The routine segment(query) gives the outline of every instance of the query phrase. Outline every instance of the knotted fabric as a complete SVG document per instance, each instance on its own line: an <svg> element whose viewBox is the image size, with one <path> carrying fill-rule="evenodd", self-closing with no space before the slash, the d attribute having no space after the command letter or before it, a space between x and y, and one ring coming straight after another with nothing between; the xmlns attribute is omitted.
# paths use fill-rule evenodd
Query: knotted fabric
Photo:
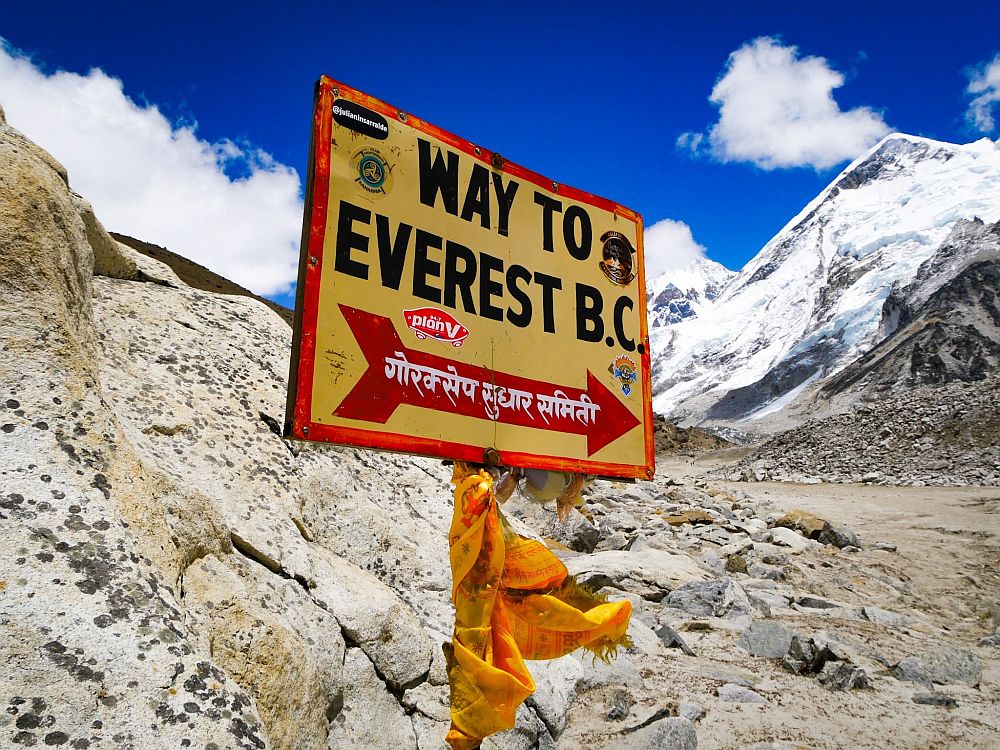
<svg viewBox="0 0 1000 750"><path fill-rule="evenodd" d="M584 647L606 662L620 647L629 645L626 634L632 609L628 600L610 603L579 586L564 566L543 543L517 535L500 512L490 473L456 461L452 481L455 486L454 514L449 537L456 625L451 644L445 644L451 695L451 728L446 738L453 750L473 750L488 735L514 726L517 707L536 689L524 659L552 659Z"/></svg>

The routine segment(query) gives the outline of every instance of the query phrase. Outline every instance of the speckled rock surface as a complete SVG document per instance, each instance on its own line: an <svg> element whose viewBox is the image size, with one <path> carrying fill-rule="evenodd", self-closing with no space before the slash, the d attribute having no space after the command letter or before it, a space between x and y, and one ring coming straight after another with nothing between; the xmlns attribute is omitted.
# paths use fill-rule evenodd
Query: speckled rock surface
<svg viewBox="0 0 1000 750"><path fill-rule="evenodd" d="M178 598L175 576L164 575L163 562L178 557L155 497L155 482L130 444L102 386L91 305L94 256L84 221L60 165L5 125L0 125L0 312L4 334L4 356L0 363L0 424L0 529L0 652L6 677L0 681L2 746L265 748L260 716L247 692L202 648ZM132 525L141 505L144 522Z"/></svg>

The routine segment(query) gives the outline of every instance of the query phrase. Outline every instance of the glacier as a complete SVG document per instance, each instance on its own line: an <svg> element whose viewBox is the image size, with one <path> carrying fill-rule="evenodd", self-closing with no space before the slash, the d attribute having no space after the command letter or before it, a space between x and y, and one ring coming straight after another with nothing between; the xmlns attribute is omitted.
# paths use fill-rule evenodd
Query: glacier
<svg viewBox="0 0 1000 750"><path fill-rule="evenodd" d="M699 306L696 314L677 319L651 314L650 338L653 357L654 409L682 424L737 423L767 414L795 399L813 381L833 375L878 342L883 305L894 283L912 280L920 266L934 254L958 219L1000 220L1000 143L985 138L962 146L894 132L845 168L823 191L782 228L739 273L729 279L713 301Z"/></svg>

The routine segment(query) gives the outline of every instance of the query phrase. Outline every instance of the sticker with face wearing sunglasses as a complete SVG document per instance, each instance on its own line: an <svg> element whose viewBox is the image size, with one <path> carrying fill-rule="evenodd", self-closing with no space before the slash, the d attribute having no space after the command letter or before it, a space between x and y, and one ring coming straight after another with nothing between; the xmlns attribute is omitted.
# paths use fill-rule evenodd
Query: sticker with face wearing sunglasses
<svg viewBox="0 0 1000 750"><path fill-rule="evenodd" d="M620 233L615 231L608 231L603 234L600 239L603 244L602 259L599 263L601 270L612 283L621 286L626 286L635 278L634 257L635 251L628 239Z"/></svg>

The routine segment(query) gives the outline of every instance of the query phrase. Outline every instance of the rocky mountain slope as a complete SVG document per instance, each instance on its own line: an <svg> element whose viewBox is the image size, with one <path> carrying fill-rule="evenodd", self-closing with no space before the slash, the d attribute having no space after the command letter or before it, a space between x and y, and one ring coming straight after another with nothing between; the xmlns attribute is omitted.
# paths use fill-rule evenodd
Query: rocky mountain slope
<svg viewBox="0 0 1000 750"><path fill-rule="evenodd" d="M824 383L819 395L826 400L848 392L871 396L900 391L915 385L981 381L1000 371L1000 222L990 225L978 220L959 220L937 252L920 266L912 280L894 284L883 306L880 327L881 342Z"/></svg>
<svg viewBox="0 0 1000 750"><path fill-rule="evenodd" d="M275 312L291 326L293 323L293 311L277 303L254 294L249 290L213 272L201 265L159 246L122 234L111 232L110 236L116 241L168 266L179 279L192 288L228 295L246 296L258 300Z"/></svg>
<svg viewBox="0 0 1000 750"><path fill-rule="evenodd" d="M946 241L959 220L980 219L990 224L1000 220L1000 145L986 139L961 146L894 133L849 166L797 216L727 285L709 311L676 325L652 329L655 408L685 423L749 424L781 410L820 380L835 374L866 353L886 335L882 312L892 292L935 275L953 256ZM967 246L956 237L951 248Z"/></svg>
<svg viewBox="0 0 1000 750"><path fill-rule="evenodd" d="M815 416L799 427L772 436L728 475L757 480L769 478L924 485L1000 485L1000 225L960 219L938 251L921 265L912 281L895 284L883 306L880 328L884 337L874 348L822 383L810 405Z"/></svg>
<svg viewBox="0 0 1000 750"><path fill-rule="evenodd" d="M436 461L281 440L280 431L291 333L279 316L254 299L190 287L167 266L113 240L69 185L64 168L6 124L0 114L0 305L6 355L0 363L0 660L0 747L338 750L345 748L441 749L449 716L442 644L452 624L447 538L451 501L448 469ZM548 537L580 579L611 596L633 600L632 647L609 666L576 656L530 665L538 686L512 730L485 741L486 750L597 748L765 748L862 746L988 748L1000 730L1000 677L994 663L1000 614L982 603L1000 599L996 567L959 568L917 575L928 558L914 536L895 554L848 529L773 506L769 499L663 470L653 482L597 482L588 490L586 511L556 525L553 511L514 497L506 510L523 533ZM962 528L961 560L993 559L997 538Z"/></svg>

